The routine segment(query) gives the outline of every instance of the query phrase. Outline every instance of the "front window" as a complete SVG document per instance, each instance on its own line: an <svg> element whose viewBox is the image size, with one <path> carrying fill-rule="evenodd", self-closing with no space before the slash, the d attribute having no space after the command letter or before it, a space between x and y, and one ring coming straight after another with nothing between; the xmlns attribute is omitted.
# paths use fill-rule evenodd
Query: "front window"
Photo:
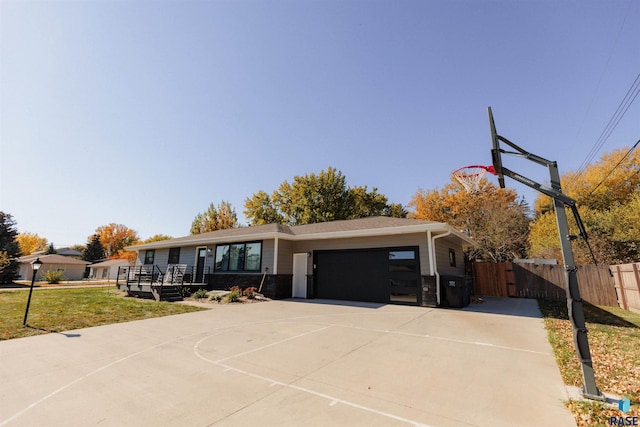
<svg viewBox="0 0 640 427"><path fill-rule="evenodd" d="M238 243L223 245L216 246L215 267L215 271L260 271L261 261L261 242L254 242L250 243Z"/></svg>
<svg viewBox="0 0 640 427"><path fill-rule="evenodd" d="M169 248L168 264L179 264L180 252L180 248Z"/></svg>
<svg viewBox="0 0 640 427"><path fill-rule="evenodd" d="M154 263L155 251L156 250L147 250L145 253L144 265L152 264Z"/></svg>

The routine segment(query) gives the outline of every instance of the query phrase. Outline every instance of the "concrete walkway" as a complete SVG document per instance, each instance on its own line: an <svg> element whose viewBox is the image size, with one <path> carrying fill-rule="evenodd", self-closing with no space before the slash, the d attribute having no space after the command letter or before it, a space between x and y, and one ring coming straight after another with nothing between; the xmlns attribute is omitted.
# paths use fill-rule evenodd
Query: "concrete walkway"
<svg viewBox="0 0 640 427"><path fill-rule="evenodd" d="M0 426L321 426L469 426L575 426L573 418L563 404L566 395L535 300L489 299L486 303L459 310L335 302L318 300L278 301L240 305L212 305L212 310L0 342Z"/></svg>

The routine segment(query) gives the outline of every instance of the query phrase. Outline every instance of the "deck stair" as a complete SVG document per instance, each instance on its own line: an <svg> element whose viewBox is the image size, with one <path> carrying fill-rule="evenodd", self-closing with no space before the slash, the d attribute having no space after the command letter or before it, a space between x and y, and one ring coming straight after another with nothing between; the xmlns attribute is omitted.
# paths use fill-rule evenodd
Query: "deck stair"
<svg viewBox="0 0 640 427"><path fill-rule="evenodd" d="M148 266L138 265L130 267L124 274L126 275L126 282L121 284L116 283L119 288L126 291L130 295L145 298L152 298L158 301L169 301L174 302L183 300L184 285L184 281L187 276L187 264L169 264L164 272L158 265Z"/></svg>
<svg viewBox="0 0 640 427"><path fill-rule="evenodd" d="M154 286L153 289L154 298L158 301L165 301L170 302L183 301L183 297L181 287L173 285L162 285L160 286Z"/></svg>
<svg viewBox="0 0 640 427"><path fill-rule="evenodd" d="M156 277L156 281L152 286L152 290L154 297L157 301L167 301L174 302L183 300L183 288L182 286L186 269L186 264L169 264L165 272L164 273L160 272Z"/></svg>

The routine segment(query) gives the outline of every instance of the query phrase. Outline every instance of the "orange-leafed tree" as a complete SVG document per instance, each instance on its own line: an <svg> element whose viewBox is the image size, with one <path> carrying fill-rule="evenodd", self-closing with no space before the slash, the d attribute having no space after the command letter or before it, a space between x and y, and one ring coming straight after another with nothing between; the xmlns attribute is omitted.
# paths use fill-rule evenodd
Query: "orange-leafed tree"
<svg viewBox="0 0 640 427"><path fill-rule="evenodd" d="M106 258L112 258L119 257L118 253L126 247L136 244L140 240L136 231L121 224L112 223L96 228L95 234L99 236L100 243L102 244Z"/></svg>
<svg viewBox="0 0 640 427"><path fill-rule="evenodd" d="M457 182L448 183L440 190L418 190L408 205L415 210L408 215L412 218L446 223L470 236L477 242L477 246L471 249L468 254L471 260L497 261L507 261L525 256L528 248L528 234L529 228L528 205L523 201L518 199L518 195L513 189L502 189L483 178L480 183L480 189L472 194L468 192Z"/></svg>

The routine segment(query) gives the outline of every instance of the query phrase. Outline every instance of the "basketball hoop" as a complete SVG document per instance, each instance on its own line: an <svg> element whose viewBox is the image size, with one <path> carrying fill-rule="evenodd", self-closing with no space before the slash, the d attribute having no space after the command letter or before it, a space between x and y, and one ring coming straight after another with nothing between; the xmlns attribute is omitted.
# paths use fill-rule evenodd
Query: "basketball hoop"
<svg viewBox="0 0 640 427"><path fill-rule="evenodd" d="M451 176L461 183L468 193L477 193L480 189L480 181L486 172L496 174L495 170L493 166L484 166L474 165L460 168L452 172Z"/></svg>

